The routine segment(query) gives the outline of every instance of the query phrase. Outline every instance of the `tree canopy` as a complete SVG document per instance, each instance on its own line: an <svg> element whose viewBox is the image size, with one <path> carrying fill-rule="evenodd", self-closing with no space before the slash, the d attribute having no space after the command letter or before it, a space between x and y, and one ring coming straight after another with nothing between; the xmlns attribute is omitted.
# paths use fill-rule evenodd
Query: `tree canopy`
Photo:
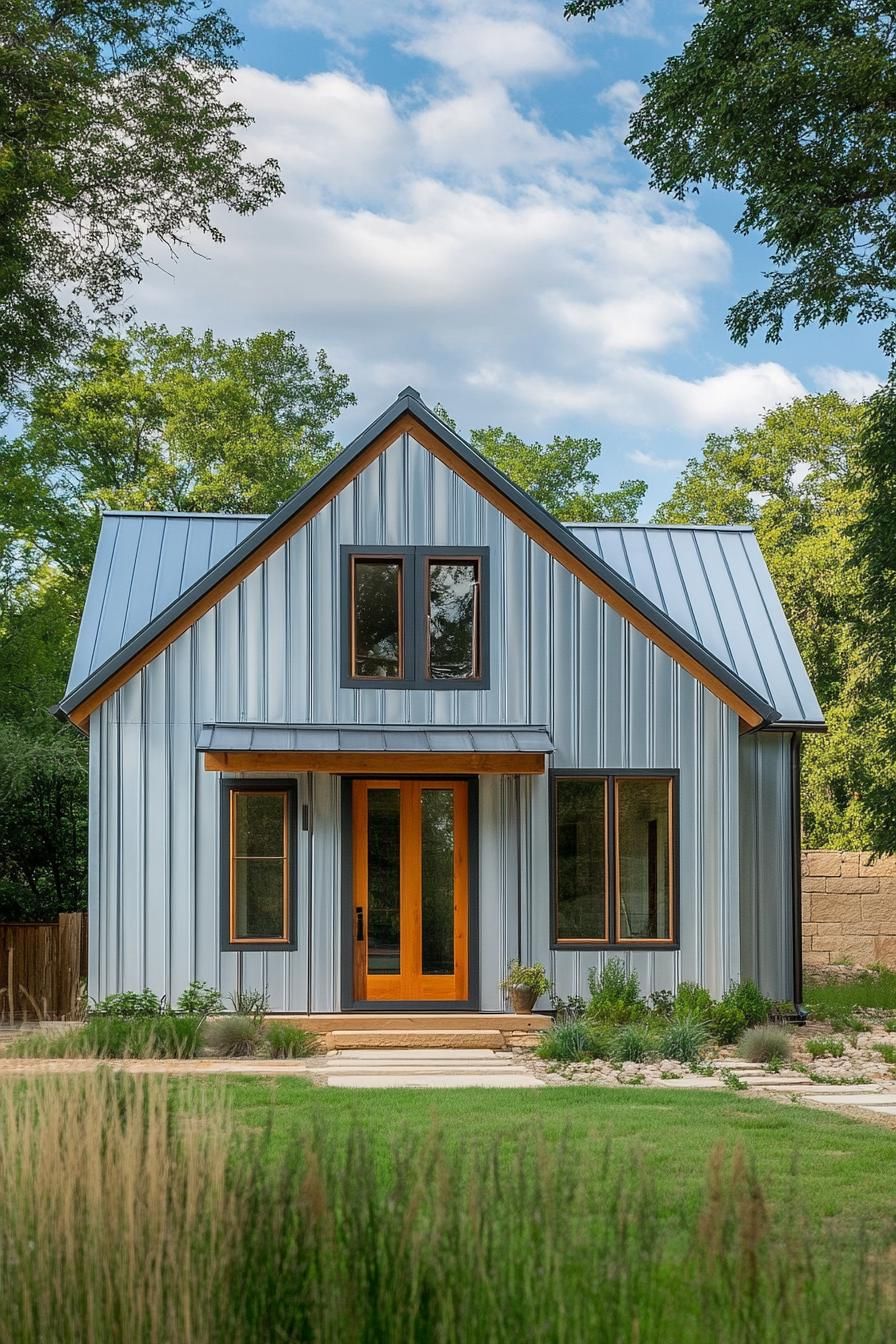
<svg viewBox="0 0 896 1344"><path fill-rule="evenodd" d="M790 308L796 326L845 322L852 315L863 321L893 323L896 311L896 19L888 0L704 0L705 13L680 53L645 78L644 100L631 118L627 146L649 167L653 186L680 199L705 183L740 194L744 206L736 228L744 235L755 231L770 250L773 264L766 287L741 297L727 319L732 336L742 342L758 329L777 341ZM565 14L591 19L625 0L570 0ZM884 340L890 356L896 351L896 334L890 326Z"/></svg>
<svg viewBox="0 0 896 1344"><path fill-rule="evenodd" d="M219 205L241 214L254 212L283 190L275 162L248 163L238 132L252 121L242 105L225 97L241 36L224 12L205 0L14 0L5 7L0 59L0 398L20 379L30 379L54 357L68 352L88 321L107 319L123 302L153 250L164 260L203 237L220 240Z"/></svg>
<svg viewBox="0 0 896 1344"><path fill-rule="evenodd" d="M245 341L221 341L210 334L143 325L122 336L96 338L64 371L51 370L23 401L21 433L0 443L0 726L0 918L46 917L84 902L86 866L86 756L83 742L48 716L47 709L61 697L66 682L103 508L269 511L278 506L337 451L330 424L353 399L346 375L334 371L323 352L312 358L288 331L266 332Z"/></svg>
<svg viewBox="0 0 896 1344"><path fill-rule="evenodd" d="M804 826L808 844L819 847L866 848L871 822L866 800L872 774L896 788L896 762L888 757L880 714L868 712L875 701L866 651L853 637L852 612L862 600L862 573L852 559L852 530L863 506L864 491L854 472L867 416L866 407L847 402L834 392L800 399L767 414L755 429L708 436L702 458L690 460L667 502L656 513L657 523L747 524L753 526L827 720L827 735L807 738L804 747Z"/></svg>
<svg viewBox="0 0 896 1344"><path fill-rule="evenodd" d="M561 520L571 522L636 522L638 510L647 490L646 483L637 480L623 481L615 490L599 491L599 477L589 465L600 455L601 445L598 439L556 435L549 444L529 443L498 426L472 431L471 442L474 447L545 508Z"/></svg>

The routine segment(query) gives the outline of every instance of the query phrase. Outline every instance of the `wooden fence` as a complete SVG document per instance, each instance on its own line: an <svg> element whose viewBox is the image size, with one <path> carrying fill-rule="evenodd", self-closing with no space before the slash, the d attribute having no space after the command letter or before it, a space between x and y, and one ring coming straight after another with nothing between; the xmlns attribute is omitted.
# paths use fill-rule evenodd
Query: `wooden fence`
<svg viewBox="0 0 896 1344"><path fill-rule="evenodd" d="M0 1020L64 1018L77 1016L82 982L87 973L87 916L82 913L60 914L57 922L42 924L14 923L0 924Z"/></svg>

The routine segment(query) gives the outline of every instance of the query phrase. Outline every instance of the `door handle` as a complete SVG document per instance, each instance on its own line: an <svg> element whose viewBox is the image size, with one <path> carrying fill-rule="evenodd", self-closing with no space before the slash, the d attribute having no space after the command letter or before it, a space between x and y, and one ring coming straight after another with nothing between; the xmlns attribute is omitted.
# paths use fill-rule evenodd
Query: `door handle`
<svg viewBox="0 0 896 1344"><path fill-rule="evenodd" d="M359 906L356 909L356 939L359 943L364 941L364 912L363 907Z"/></svg>

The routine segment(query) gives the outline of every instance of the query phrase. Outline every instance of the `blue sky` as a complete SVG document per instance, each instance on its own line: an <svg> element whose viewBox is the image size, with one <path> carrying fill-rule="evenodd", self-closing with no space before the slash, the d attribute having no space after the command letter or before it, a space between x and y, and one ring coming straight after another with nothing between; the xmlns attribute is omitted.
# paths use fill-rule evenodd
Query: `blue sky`
<svg viewBox="0 0 896 1344"><path fill-rule="evenodd" d="M621 142L641 77L678 49L701 12L693 0L634 0L593 24L563 22L560 0L263 0L228 6L246 38L234 92L256 118L246 138L251 154L273 154L281 163L287 194L259 216L221 221L228 242L148 273L134 298L140 317L240 336L282 325L348 372L360 402L337 426L343 441L365 425L409 382L448 407L462 431L492 423L536 439L567 432L596 437L604 444L599 469L607 487L636 475L650 483L647 513L667 495L684 459L698 453L707 433L755 423L764 410L804 392L836 387L848 396L866 395L884 371L873 331L857 327L790 333L775 347L757 338L743 349L728 339L724 315L738 295L759 285L767 257L758 242L735 237L736 199L704 192L683 205L659 198Z"/></svg>

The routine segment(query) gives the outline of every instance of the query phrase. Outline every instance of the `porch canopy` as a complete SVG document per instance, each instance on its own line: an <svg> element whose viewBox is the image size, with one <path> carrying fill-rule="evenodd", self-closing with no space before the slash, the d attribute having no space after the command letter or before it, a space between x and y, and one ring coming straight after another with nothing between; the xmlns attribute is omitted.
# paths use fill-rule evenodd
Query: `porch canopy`
<svg viewBox="0 0 896 1344"><path fill-rule="evenodd" d="M311 771L335 774L367 774L400 773L434 775L449 773L489 773L531 775L544 773L547 755L553 752L553 743L545 726L425 726L285 725L242 723L203 724L196 747L204 755L205 770L262 773Z"/></svg>

